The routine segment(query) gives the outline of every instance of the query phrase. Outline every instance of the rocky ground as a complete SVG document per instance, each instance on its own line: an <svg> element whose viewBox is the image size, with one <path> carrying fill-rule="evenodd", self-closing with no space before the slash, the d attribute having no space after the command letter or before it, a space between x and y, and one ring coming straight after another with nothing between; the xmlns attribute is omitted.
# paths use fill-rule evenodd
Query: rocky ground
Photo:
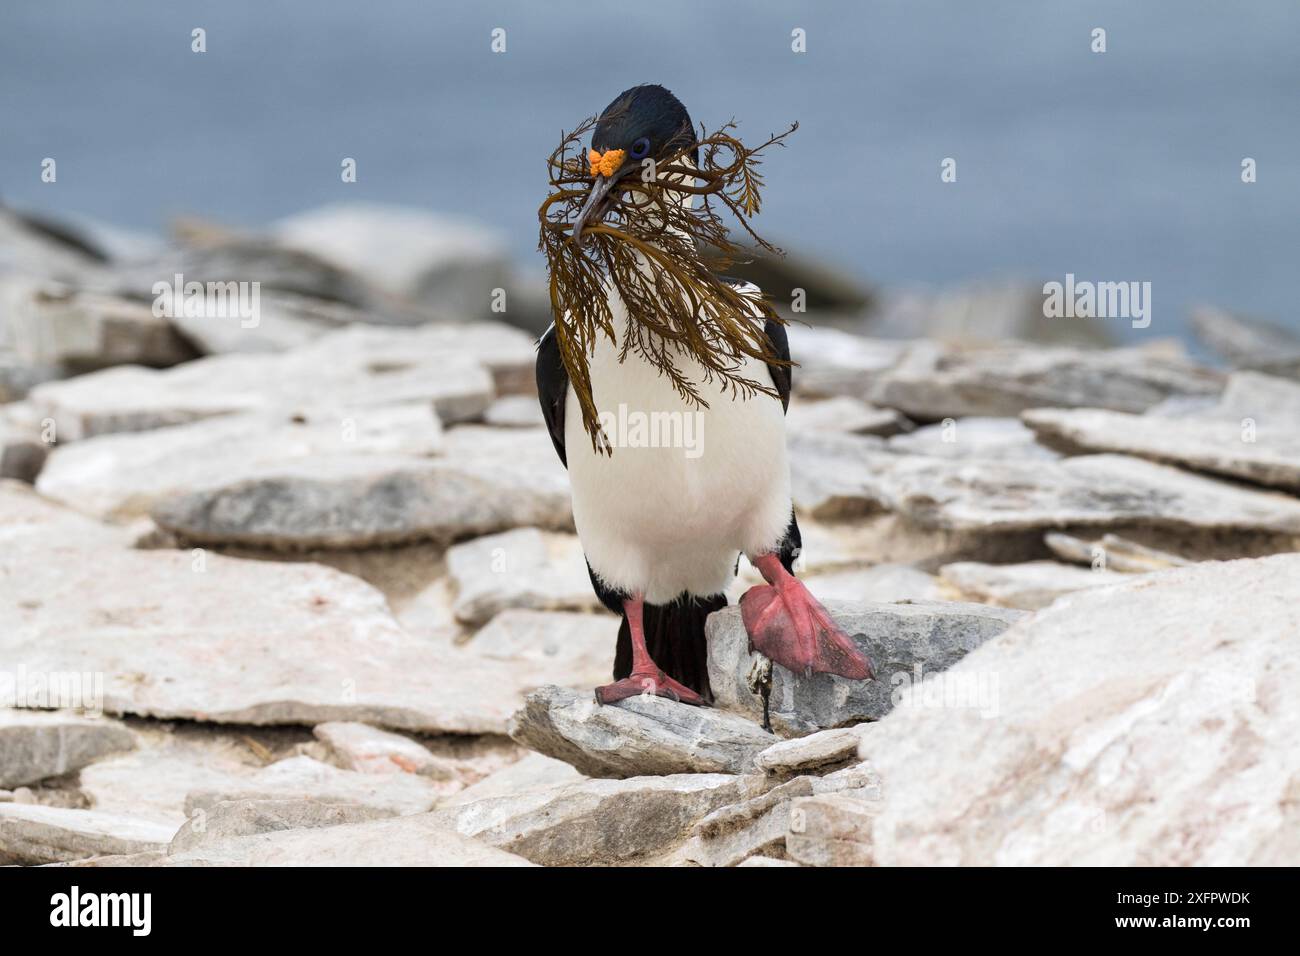
<svg viewBox="0 0 1300 956"><path fill-rule="evenodd" d="M1022 290L983 290L880 306L868 322L845 313L877 298L824 279L827 321L789 331L798 368L790 424L804 578L878 665L877 682L791 674L751 654L735 606L709 619L709 660L717 707L698 710L651 697L599 707L590 687L609 678L616 623L593 598L573 528L566 482L531 396L533 337L547 317L534 280L520 278L492 237L411 211L335 206L248 235L188 222L168 244L101 228L73 234L0 208L0 864L110 866L405 864L494 865L1297 864L1300 852L1300 339L1214 309L1198 312L1195 328L1228 367L1208 368L1168 341L1118 349L1087 335L1042 335ZM188 280L260 281L261 322L155 316L149 289L179 271ZM906 317L926 339L882 338ZM744 566L732 598L758 579ZM487 306L505 288L505 311Z"/></svg>

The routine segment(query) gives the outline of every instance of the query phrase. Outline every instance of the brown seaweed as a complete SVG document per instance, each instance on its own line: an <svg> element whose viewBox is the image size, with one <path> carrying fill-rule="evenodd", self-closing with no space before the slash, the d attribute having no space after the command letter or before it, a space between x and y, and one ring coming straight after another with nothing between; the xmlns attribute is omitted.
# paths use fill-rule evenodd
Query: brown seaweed
<svg viewBox="0 0 1300 956"><path fill-rule="evenodd" d="M563 137L547 164L552 192L539 208L540 248L546 257L558 348L580 405L584 426L597 450L613 454L599 423L587 365L598 335L617 341L606 291L612 283L628 310L620 361L634 353L668 377L681 398L698 407L708 407L696 384L680 370L682 359L692 359L704 369L704 379L735 395L775 394L773 387L740 374L747 356L775 365L789 364L773 354L762 321L783 322L767 299L743 292L720 277L738 253L723 215L728 212L760 250L780 256L781 251L755 233L750 221L761 208L760 151L781 144L798 123L750 150L734 136L734 120L710 135L702 127L699 139L650 169L651 175L629 174L620 182L604 220L585 226L581 245L570 241L571 223L589 194L593 182L580 142L598 121L592 117ZM708 265L697 250L705 244L719 253ZM691 207L682 202L687 195L699 197ZM691 157L698 147L698 165Z"/></svg>

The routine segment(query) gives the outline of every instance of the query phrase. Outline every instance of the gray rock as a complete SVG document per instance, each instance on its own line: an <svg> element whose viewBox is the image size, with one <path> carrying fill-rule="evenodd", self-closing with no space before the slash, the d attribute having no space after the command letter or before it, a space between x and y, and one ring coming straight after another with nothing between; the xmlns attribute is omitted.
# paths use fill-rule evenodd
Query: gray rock
<svg viewBox="0 0 1300 956"><path fill-rule="evenodd" d="M1284 495L1238 487L1123 455L1091 455L1054 461L1020 460L956 460L886 454L860 438L822 435L791 440L795 505L825 520L893 512L921 527L953 531L1005 532L1034 529L1137 524L1174 529L1233 530L1292 536L1300 531L1300 502Z"/></svg>
<svg viewBox="0 0 1300 956"><path fill-rule="evenodd" d="M511 380L531 370L535 357L528 335L503 325L483 322L468 326L430 326L417 329L357 327L325 335L308 346L283 352L210 356L162 371L131 367L110 369L63 381L35 387L30 398L39 415L55 418L60 440L72 440L109 432L145 430L240 412L298 412L304 409L354 408L409 403L432 403L443 422L458 422L480 417L494 396L494 381Z"/></svg>
<svg viewBox="0 0 1300 956"><path fill-rule="evenodd" d="M886 445L890 450L903 453L962 459L1059 459L1059 454L1036 442L1034 432L1015 418L964 418L923 427L910 434L893 436Z"/></svg>
<svg viewBox="0 0 1300 956"><path fill-rule="evenodd" d="M1088 540L1057 532L1050 532L1044 536L1045 543L1054 554L1064 560L1087 565L1096 570L1107 570L1129 573L1141 573L1190 565L1194 562L1179 555L1145 546L1117 535L1107 534L1096 540Z"/></svg>
<svg viewBox="0 0 1300 956"><path fill-rule="evenodd" d="M373 774L340 769L305 756L299 756L273 763L240 783L237 789L194 791L186 797L186 815L192 817L197 810L208 810L220 802L259 800L309 800L329 804L363 806L381 813L396 815L416 813L431 809L437 800L438 792L429 781L412 774Z"/></svg>
<svg viewBox="0 0 1300 956"><path fill-rule="evenodd" d="M34 482L44 466L50 447L43 439L39 420L35 420L25 402L0 406L0 479L9 478L29 483Z"/></svg>
<svg viewBox="0 0 1300 956"><path fill-rule="evenodd" d="M102 251L87 244L65 230L51 229L49 224L14 210L0 206L0 274L11 273L53 279L79 285L107 282L109 274L108 265Z"/></svg>
<svg viewBox="0 0 1300 956"><path fill-rule="evenodd" d="M1188 468L1294 491L1300 490L1300 413L1287 415L1287 404L1248 402L1237 389L1231 402L1240 410L1251 410L1244 418L1217 409L1177 418L1141 416L1093 409L1036 409L1025 412L1022 418L1045 441L1070 450L1117 452L1183 466ZM1277 380L1291 394L1291 406L1300 405L1300 386Z"/></svg>
<svg viewBox="0 0 1300 956"><path fill-rule="evenodd" d="M575 535L546 533L534 528L520 528L503 533L481 537L449 548L446 554L447 567L456 587L455 616L461 623L480 626L504 609L521 608L540 610L598 610L603 608L593 590L580 542Z"/></svg>
<svg viewBox="0 0 1300 956"><path fill-rule="evenodd" d="M761 855L755 855L745 859L737 865L741 867L799 867L800 864L792 860L787 860Z"/></svg>
<svg viewBox="0 0 1300 956"><path fill-rule="evenodd" d="M440 425L430 409L416 404L293 414L244 414L225 416L137 433L107 434L59 446L50 457L36 487L42 495L103 519L122 522L146 516L156 504L177 496L216 489L243 482L275 482L345 470L361 462L370 470L385 462L395 469L438 452L442 442Z"/></svg>
<svg viewBox="0 0 1300 956"><path fill-rule="evenodd" d="M268 289L259 291L257 322L251 322L238 316L186 315L183 309L173 309L167 320L194 348L204 355L223 354L235 352L278 352L307 345L324 335L355 323L371 323L384 317L373 311L359 309L342 303L289 292Z"/></svg>
<svg viewBox="0 0 1300 956"><path fill-rule="evenodd" d="M68 713L6 709L0 709L0 786L6 789L75 771L109 754L129 750L135 746L135 739L129 730L117 721L74 716Z"/></svg>
<svg viewBox="0 0 1300 956"><path fill-rule="evenodd" d="M876 665L876 680L854 681L829 674L795 675L773 664L768 698L772 727L782 735L791 736L880 718L891 709L900 686L947 668L1021 617L1021 612L973 604L926 602L895 604L871 604L825 601L825 606L835 620ZM718 705L762 720L763 698L751 688L751 675L760 656L751 652L738 607L730 607L711 615L706 626L710 682Z"/></svg>
<svg viewBox="0 0 1300 956"><path fill-rule="evenodd" d="M559 683L565 686L592 687L611 679L618 621L610 615L508 610L498 614L464 646L468 653L491 660L515 663L530 672L538 684Z"/></svg>
<svg viewBox="0 0 1300 956"><path fill-rule="evenodd" d="M810 796L845 791L861 799L879 799L879 780L866 764L855 764L823 777L799 776L774 786L764 793L714 811L700 821L691 840L676 853L681 862L705 866L734 866L757 854L783 859L787 854L787 840L793 824L799 824L803 818L791 814L797 800Z"/></svg>
<svg viewBox="0 0 1300 956"><path fill-rule="evenodd" d="M983 280L933 292L907 290L889 295L867 315L864 327L869 333L892 338L924 338L967 345L1002 343L1012 340L1053 345L1075 344L1093 347L1113 344L1112 325L1104 321L1063 320L1044 316L1044 296L1041 285L1022 281Z"/></svg>
<svg viewBox="0 0 1300 956"><path fill-rule="evenodd" d="M820 600L842 600L895 602L905 600L940 600L941 595L937 580L933 575L908 565L883 564L872 567L800 575L806 585Z"/></svg>
<svg viewBox="0 0 1300 956"><path fill-rule="evenodd" d="M1038 561L1008 565L996 565L977 562L960 562L946 565L940 569L939 577L958 599L976 601L1004 607L1034 610L1049 606L1061 595L1084 589L1123 582L1128 576L1115 570L1082 568L1052 561Z"/></svg>
<svg viewBox="0 0 1300 956"><path fill-rule="evenodd" d="M568 763L537 753L527 753L523 758L487 776L444 801L443 806L459 805L497 797L504 797L539 790L552 789L581 781L584 777L578 770Z"/></svg>
<svg viewBox="0 0 1300 956"><path fill-rule="evenodd" d="M768 789L766 777L694 773L659 776L589 780L568 786L479 801L434 811L430 819L478 841L513 852L541 865L589 865L639 861L665 853L686 840L696 823L714 809L746 800Z"/></svg>
<svg viewBox="0 0 1300 956"><path fill-rule="evenodd" d="M757 767L770 773L789 773L832 768L857 756L861 735L854 728L836 728L813 733L807 736L778 742L757 755L755 762Z"/></svg>
<svg viewBox="0 0 1300 956"><path fill-rule="evenodd" d="M943 677L956 681L976 675L997 675L997 720L973 710L932 705L929 681L907 693L871 740L871 763L881 776L884 804L876 818L857 829L878 865L1289 866L1300 862L1300 806L1296 801L1296 767L1300 765L1300 699L1291 691L1300 676L1300 590L1300 555L1291 554L1172 570L1064 597L966 658Z"/></svg>
<svg viewBox="0 0 1300 956"><path fill-rule="evenodd" d="M522 709L511 718L510 737L530 749L568 762L588 776L621 778L686 773L746 773L754 770L753 758L775 739L748 719L705 707L693 707L650 695L631 698L613 705L599 705L589 693L549 685L529 694Z"/></svg>
<svg viewBox="0 0 1300 956"><path fill-rule="evenodd" d="M789 814L789 828L786 837L786 851L791 859L804 865L822 867L871 866L878 863L872 836L872 824L883 808L877 792L868 790L821 794L794 799Z"/></svg>
<svg viewBox="0 0 1300 956"><path fill-rule="evenodd" d="M185 813L185 797L195 791L237 791L266 764L267 752L246 727L225 728L205 723L132 720L131 729L140 744L134 750L98 761L80 770L78 789L102 812L147 820L170 826L173 832L188 819ZM301 728L276 728L254 731L262 740L278 737L284 738L277 752L309 736Z"/></svg>
<svg viewBox="0 0 1300 956"><path fill-rule="evenodd" d="M907 343L868 338L832 328L806 326L796 322L786 327L792 359L800 364L793 376L794 389L800 394L824 397L845 396L864 398L873 381L896 364L907 349Z"/></svg>
<svg viewBox="0 0 1300 956"><path fill-rule="evenodd" d="M1102 408L1140 413L1168 398L1183 395L1215 395L1223 389L1223 377L1220 373L1143 348L1096 350L1018 346L946 352L927 342L912 347L896 366L872 382L868 392L858 394L876 404L895 408L912 418L930 421L967 416L1008 417L1030 408L1049 405Z"/></svg>
<svg viewBox="0 0 1300 956"><path fill-rule="evenodd" d="M155 852L165 849L173 834L173 828L157 823L97 811L18 803L0 803L0 864L43 864L63 862L101 855Z"/></svg>
<svg viewBox="0 0 1300 956"><path fill-rule="evenodd" d="M278 831L328 827L360 823L392 816L385 811L364 805L329 803L303 798L283 798L279 799L242 799L218 802L191 816L170 841L169 853L179 855L224 843L235 838Z"/></svg>
<svg viewBox="0 0 1300 956"><path fill-rule="evenodd" d="M128 364L167 367L194 358L197 353L163 317L155 316L151 304L97 293L82 292L62 284L11 275L0 279L0 342L5 342L22 359L34 366L56 366L75 371L86 371L115 365Z"/></svg>
<svg viewBox="0 0 1300 956"><path fill-rule="evenodd" d="M58 366L35 366L8 348L0 340L0 403L19 402L38 384L60 378L67 374L65 369Z"/></svg>
<svg viewBox="0 0 1300 956"><path fill-rule="evenodd" d="M484 422L495 427L518 428L544 427L544 422L539 403L535 397L526 395L506 395L495 400L484 413Z"/></svg>
<svg viewBox="0 0 1300 956"><path fill-rule="evenodd" d="M234 838L171 854L164 862L154 860L152 865L183 866L307 866L400 867L425 866L472 867L528 866L527 860L449 831L430 813L342 825L278 830Z"/></svg>
<svg viewBox="0 0 1300 956"><path fill-rule="evenodd" d="M840 396L821 400L797 400L791 403L787 413L787 427L791 432L824 431L865 435L888 436L910 431L915 427L912 422L895 410L875 407L856 398Z"/></svg>
<svg viewBox="0 0 1300 956"><path fill-rule="evenodd" d="M445 434L442 456L425 460L382 458L334 458L283 476L249 479L168 499L153 508L152 517L160 527L190 542L289 550L316 548L360 548L431 540L443 542L525 525L561 531L573 527L567 477L543 431L509 432L493 428L463 427Z"/></svg>
<svg viewBox="0 0 1300 956"><path fill-rule="evenodd" d="M370 203L338 203L297 214L273 224L272 235L284 247L306 252L359 276L383 292L417 303L431 304L451 314L487 318L493 316L493 290L507 286L510 275L510 258L502 238L473 222L435 215L421 210Z"/></svg>
<svg viewBox="0 0 1300 956"><path fill-rule="evenodd" d="M393 618L381 593L358 579L315 564L239 560L205 552L132 551L95 538L104 533L86 518L74 523L65 518L10 527L0 557L0 659L35 673L103 674L102 701L105 712L252 724L303 723L350 720L426 732L500 733L534 680L526 666L474 656L407 634Z"/></svg>
<svg viewBox="0 0 1300 956"><path fill-rule="evenodd" d="M345 770L368 774L411 774L436 780L449 780L454 773L447 760L437 757L419 743L407 737L357 722L328 722L313 727L313 735L328 748L333 759Z"/></svg>
<svg viewBox="0 0 1300 956"><path fill-rule="evenodd" d="M1300 336L1289 330L1261 321L1240 317L1221 309L1208 306L1192 309L1191 324L1193 332L1202 342L1236 368L1254 369L1278 375L1293 377L1300 376Z"/></svg>

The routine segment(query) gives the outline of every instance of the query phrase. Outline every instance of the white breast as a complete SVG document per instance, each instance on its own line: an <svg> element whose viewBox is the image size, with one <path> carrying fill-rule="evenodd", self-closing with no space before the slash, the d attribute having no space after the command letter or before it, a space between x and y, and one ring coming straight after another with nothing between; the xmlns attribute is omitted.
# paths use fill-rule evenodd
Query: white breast
<svg viewBox="0 0 1300 956"><path fill-rule="evenodd" d="M664 604L684 593L705 596L721 592L730 582L738 553L756 554L775 548L787 530L791 509L783 408L778 399L760 393L746 398L720 391L720 382L705 384L702 367L683 357L677 366L697 384L709 408L694 407L675 391L668 379L634 353L619 363L619 343L601 339L590 361L593 396L615 450L608 456L595 452L582 424L576 396L570 391L566 403L565 440L577 530L592 569L606 585L626 593L643 593L649 603ZM741 374L766 385L772 382L766 364L750 359ZM615 329L623 329L626 315L616 295L612 301Z"/></svg>

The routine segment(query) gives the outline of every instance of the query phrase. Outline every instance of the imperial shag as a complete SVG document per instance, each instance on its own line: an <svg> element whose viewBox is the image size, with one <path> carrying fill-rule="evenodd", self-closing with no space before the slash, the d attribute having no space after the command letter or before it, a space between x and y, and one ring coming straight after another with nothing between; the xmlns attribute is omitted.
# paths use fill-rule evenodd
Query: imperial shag
<svg viewBox="0 0 1300 956"><path fill-rule="evenodd" d="M602 704L649 692L696 705L710 701L704 628L707 615L727 605L723 592L734 578L742 553L768 582L750 589L741 600L742 616L753 647L794 673L827 672L861 680L873 676L871 664L792 573L801 540L792 505L784 416L790 400L792 368L747 358L740 374L773 386L771 394L739 394L706 387L710 377L698 363L684 362L680 370L707 394L707 408L689 402L662 372L633 352L623 355L621 331L610 340L598 335L589 356L591 394L602 415L665 415L695 422L698 448L667 447L655 442L615 441L613 455L597 450L587 434L553 326L540 339L536 370L540 401L549 433L571 479L574 518L597 596L621 618L613 675L616 681L595 690ZM590 141L591 189L573 223L572 240L603 219L628 174L688 150L697 140L686 108L664 87L646 84L624 92L599 116ZM774 355L788 362L790 357L784 326L768 319L764 327ZM623 329L629 315L615 284L608 285L614 330Z"/></svg>

